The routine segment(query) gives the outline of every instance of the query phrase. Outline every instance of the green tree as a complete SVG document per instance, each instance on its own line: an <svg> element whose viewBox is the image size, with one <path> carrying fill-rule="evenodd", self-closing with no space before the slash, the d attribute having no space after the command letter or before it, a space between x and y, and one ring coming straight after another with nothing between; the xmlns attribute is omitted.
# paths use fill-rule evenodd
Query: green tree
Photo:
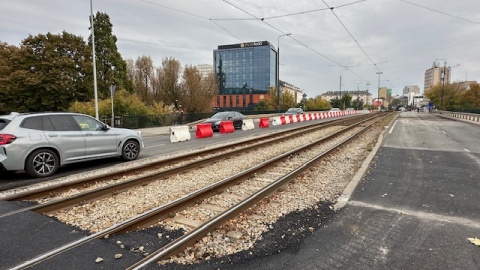
<svg viewBox="0 0 480 270"><path fill-rule="evenodd" d="M122 115L137 115L160 114L169 114L173 112L172 109L167 107L161 102L148 106L140 100L140 99L136 94L132 94L123 89L119 89L114 96L114 114L119 116ZM95 114L93 100L86 102L75 102L69 107L69 111L77 112L87 114L92 116ZM111 98L105 98L98 101L99 113L101 119L111 119Z"/></svg>
<svg viewBox="0 0 480 270"><path fill-rule="evenodd" d="M13 104L7 104L6 102L11 91L15 91L14 90L11 85L11 81L9 79L10 75L13 71L11 63L12 63L11 57L17 53L18 49L17 47L0 41L0 114L5 114L15 108L11 106L7 106Z"/></svg>
<svg viewBox="0 0 480 270"><path fill-rule="evenodd" d="M96 60L97 84L98 94L99 98L105 98L110 96L110 88L111 84L116 84L118 88L126 89L127 91L132 93L134 90L132 80L128 75L126 62L122 58L119 52L116 44L117 40L116 36L112 33L112 25L109 16L105 13L97 12L93 21L94 25L95 47ZM88 41L91 51L92 37L90 34Z"/></svg>
<svg viewBox="0 0 480 270"><path fill-rule="evenodd" d="M256 102L254 110L257 111L265 111L272 110L272 108L270 108L266 99L262 99L264 100L260 100L257 104Z"/></svg>
<svg viewBox="0 0 480 270"><path fill-rule="evenodd" d="M331 108L332 107L330 103L325 99L320 96L316 96L315 98L311 98L307 99L305 106L305 110L326 110Z"/></svg>
<svg viewBox="0 0 480 270"><path fill-rule="evenodd" d="M49 33L45 35L30 36L23 41L19 49L10 56L10 73L7 79L8 94L4 98L7 109L25 112L38 111L65 111L74 100L86 100L90 98L86 74L88 70L89 60L85 57L87 50L86 45L82 38L68 33L64 31L62 34L56 35Z"/></svg>
<svg viewBox="0 0 480 270"><path fill-rule="evenodd" d="M297 107L296 102L292 93L288 91L283 91L280 97L280 111L285 111L289 109L287 108Z"/></svg>
<svg viewBox="0 0 480 270"><path fill-rule="evenodd" d="M478 84L471 84L469 89L463 93L462 98L462 104L464 105L463 108L474 109L480 109L480 85Z"/></svg>
<svg viewBox="0 0 480 270"><path fill-rule="evenodd" d="M448 83L444 85L439 83L428 90L424 92L424 95L436 104L437 108L445 110L450 110L455 109L464 108L465 104L463 104L463 92L459 85L454 85ZM441 107L443 103L443 109Z"/></svg>

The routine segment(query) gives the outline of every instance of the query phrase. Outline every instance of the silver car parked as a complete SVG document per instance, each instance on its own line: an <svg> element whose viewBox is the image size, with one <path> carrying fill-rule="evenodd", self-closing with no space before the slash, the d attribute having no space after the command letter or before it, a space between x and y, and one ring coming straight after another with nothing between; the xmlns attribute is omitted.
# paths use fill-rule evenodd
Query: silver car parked
<svg viewBox="0 0 480 270"><path fill-rule="evenodd" d="M112 128L94 118L87 115L76 113L12 113L8 115L0 116L0 170L13 171L25 170L32 177L45 177L53 175L61 165L110 157L119 157L126 161L133 160L137 158L144 147L140 132L132 130L119 128Z"/></svg>

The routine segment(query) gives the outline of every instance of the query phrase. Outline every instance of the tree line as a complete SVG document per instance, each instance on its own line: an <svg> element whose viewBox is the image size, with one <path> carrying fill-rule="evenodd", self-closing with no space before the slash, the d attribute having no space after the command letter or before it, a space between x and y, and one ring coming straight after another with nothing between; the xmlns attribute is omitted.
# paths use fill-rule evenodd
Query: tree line
<svg viewBox="0 0 480 270"><path fill-rule="evenodd" d="M34 36L30 35L17 46L0 41L0 113L5 114L10 112L75 111L94 115L94 90L93 59L91 34L86 42L82 37L64 31L59 34L46 33ZM114 97L115 114L148 114L173 113L180 105L182 110L192 113L211 111L211 99L217 92L216 77L212 74L203 78L194 66L186 66L182 68L180 62L173 58L163 58L161 67L154 67L152 58L144 55L135 60L122 58L116 45L117 39L113 33L109 16L98 11L94 19L95 53L96 58L97 92L100 115L111 115L111 86L115 85L117 90Z"/></svg>
<svg viewBox="0 0 480 270"><path fill-rule="evenodd" d="M424 96L431 100L435 105L437 109L440 109L454 111L470 111L480 112L480 86L476 83L472 83L467 90L459 84L454 84L446 83L444 86L442 83L438 83L438 84L426 91L425 90ZM443 105L443 108L440 107Z"/></svg>
<svg viewBox="0 0 480 270"><path fill-rule="evenodd" d="M59 34L46 33L34 36L30 35L17 46L0 41L0 115L12 112L71 111L94 115L95 106L93 66L92 39L91 34L86 42L83 37L63 31ZM143 55L135 59L123 59L117 48L117 39L113 32L109 16L105 13L97 12L93 19L94 26L98 107L100 116L111 117L111 97L110 86L115 85L114 105L115 115L167 114L177 112L192 113L211 112L211 101L218 92L217 79L213 73L203 77L195 66L189 65L182 67L179 61L171 57L162 58L161 66L155 67L150 56ZM285 110L291 107L302 107L307 110L330 109L330 103L318 96L314 98L304 98L298 104L291 93L283 91L280 100L280 109ZM273 86L266 98L256 105L256 110L277 110L277 94Z"/></svg>

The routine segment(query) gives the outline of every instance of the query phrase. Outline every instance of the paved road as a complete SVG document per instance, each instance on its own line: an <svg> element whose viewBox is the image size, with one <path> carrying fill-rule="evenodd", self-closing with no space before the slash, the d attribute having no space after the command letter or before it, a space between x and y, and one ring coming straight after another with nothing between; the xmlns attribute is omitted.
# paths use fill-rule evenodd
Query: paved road
<svg viewBox="0 0 480 270"><path fill-rule="evenodd" d="M299 241L298 245L275 255L251 259L231 265L227 257L222 260L227 263L201 269L403 269L480 269L480 248L470 243L467 238L480 236L480 126L440 118L430 114L402 113L394 124L386 130L385 139L370 167L345 206L308 237ZM0 220L0 238L4 244L0 249L0 269L6 269L54 247L81 237L83 232L65 226L46 217L31 213ZM106 258L111 269L118 269L120 262L132 262L139 258L136 254L125 254L121 261L112 258L120 249L111 243L95 240L78 254L54 259L47 265L39 266L34 269L65 269L74 265L86 269L98 269L92 258L99 256ZM4 212L19 207L10 203L0 201L0 211Z"/></svg>
<svg viewBox="0 0 480 270"><path fill-rule="evenodd" d="M437 117L430 114L402 113L392 127L387 130L384 142L370 168L344 208L340 211L320 229L302 243L300 248L294 252L285 252L230 267L232 269L447 269L480 270L480 247L471 244L466 238L480 237L480 126Z"/></svg>

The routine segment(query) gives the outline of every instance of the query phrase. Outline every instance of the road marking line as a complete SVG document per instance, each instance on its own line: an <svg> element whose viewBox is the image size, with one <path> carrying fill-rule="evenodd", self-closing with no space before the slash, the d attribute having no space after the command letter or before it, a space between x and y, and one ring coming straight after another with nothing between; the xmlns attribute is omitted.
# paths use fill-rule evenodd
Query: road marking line
<svg viewBox="0 0 480 270"><path fill-rule="evenodd" d="M463 149L467 152L469 152L471 151L467 149Z"/></svg>
<svg viewBox="0 0 480 270"><path fill-rule="evenodd" d="M391 128L389 132L389 134L391 134L397 122L397 120L395 120L395 121Z"/></svg>
<svg viewBox="0 0 480 270"><path fill-rule="evenodd" d="M145 149L159 147L164 145L166 144L159 144L161 145L156 145L145 147L143 148Z"/></svg>

